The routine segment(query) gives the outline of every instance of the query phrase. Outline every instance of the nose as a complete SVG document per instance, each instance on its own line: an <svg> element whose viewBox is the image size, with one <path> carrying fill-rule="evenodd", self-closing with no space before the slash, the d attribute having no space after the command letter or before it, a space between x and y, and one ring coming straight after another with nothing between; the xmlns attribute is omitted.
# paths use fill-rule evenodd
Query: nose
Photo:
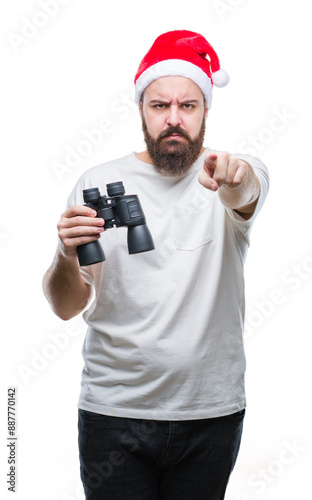
<svg viewBox="0 0 312 500"><path fill-rule="evenodd" d="M181 119L179 110L178 105L172 104L173 105L169 106L169 110L167 118L167 124L171 126L177 126L181 124Z"/></svg>

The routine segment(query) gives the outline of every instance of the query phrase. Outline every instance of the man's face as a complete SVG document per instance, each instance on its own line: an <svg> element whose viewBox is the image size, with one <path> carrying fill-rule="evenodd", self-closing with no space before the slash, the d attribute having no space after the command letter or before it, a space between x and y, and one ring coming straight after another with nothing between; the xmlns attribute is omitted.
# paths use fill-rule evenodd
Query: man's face
<svg viewBox="0 0 312 500"><path fill-rule="evenodd" d="M142 126L148 153L156 171L164 175L175 176L184 176L201 153L205 131L205 122L208 110L205 105L203 94L198 86L188 78L176 76L160 78L154 81L145 89L143 99L140 104L140 112L142 119Z"/></svg>

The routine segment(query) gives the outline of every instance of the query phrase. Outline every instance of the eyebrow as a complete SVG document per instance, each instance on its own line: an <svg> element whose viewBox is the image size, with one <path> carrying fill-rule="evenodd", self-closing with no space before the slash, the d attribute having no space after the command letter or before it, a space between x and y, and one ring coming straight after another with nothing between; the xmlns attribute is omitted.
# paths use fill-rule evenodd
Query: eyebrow
<svg viewBox="0 0 312 500"><path fill-rule="evenodd" d="M154 104L168 104L172 101L168 101L161 99L155 99L150 101L149 100L149 104L153 105ZM199 101L195 99L186 99L184 100L177 103L179 104L198 104Z"/></svg>

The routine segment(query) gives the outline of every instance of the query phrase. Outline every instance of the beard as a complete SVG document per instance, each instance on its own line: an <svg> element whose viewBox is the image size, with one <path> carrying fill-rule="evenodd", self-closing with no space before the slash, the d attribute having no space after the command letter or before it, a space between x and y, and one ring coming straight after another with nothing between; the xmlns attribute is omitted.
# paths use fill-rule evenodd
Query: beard
<svg viewBox="0 0 312 500"><path fill-rule="evenodd" d="M158 173L167 176L178 177L185 176L199 156L201 152L205 134L205 116L204 116L198 136L192 139L186 131L177 126L175 127L171 126L159 134L156 140L152 138L148 131L145 119L142 116L142 127L145 141L149 155L153 162L154 170ZM163 139L173 134L178 134L186 139L187 142L179 140L169 140Z"/></svg>

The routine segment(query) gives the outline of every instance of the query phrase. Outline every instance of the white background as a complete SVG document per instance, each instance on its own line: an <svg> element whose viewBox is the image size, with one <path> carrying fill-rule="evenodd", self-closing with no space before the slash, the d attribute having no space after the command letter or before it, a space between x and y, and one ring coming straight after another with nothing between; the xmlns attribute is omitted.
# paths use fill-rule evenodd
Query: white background
<svg viewBox="0 0 312 500"><path fill-rule="evenodd" d="M310 361L312 252L310 214L311 169L310 146L311 122L310 13L308 1L286 2L282 0L234 0L179 2L158 1L150 4L140 0L115 2L72 0L17 0L1 4L1 216L0 231L1 295L0 498L60 500L82 500L77 445L77 403L82 365L81 350L85 332L83 320L78 316L66 323L54 316L41 291L42 276L52 260L57 240L56 225L74 183L87 168L144 148L139 117L133 102L133 78L140 61L155 39L162 32L175 29L189 29L203 34L217 50L223 67L231 76L229 87L214 90L213 104L208 119L205 145L234 153L251 147L269 168L271 179L270 195L253 229L252 242L246 264L247 323L246 340L248 409L240 455L227 492L227 500L311 499L311 365ZM10 385L18 388L18 493L7 492L8 453L7 442L7 389ZM107 128L98 144L85 146L86 133L99 127L104 119ZM65 158L74 150L84 153L69 165Z"/></svg>

